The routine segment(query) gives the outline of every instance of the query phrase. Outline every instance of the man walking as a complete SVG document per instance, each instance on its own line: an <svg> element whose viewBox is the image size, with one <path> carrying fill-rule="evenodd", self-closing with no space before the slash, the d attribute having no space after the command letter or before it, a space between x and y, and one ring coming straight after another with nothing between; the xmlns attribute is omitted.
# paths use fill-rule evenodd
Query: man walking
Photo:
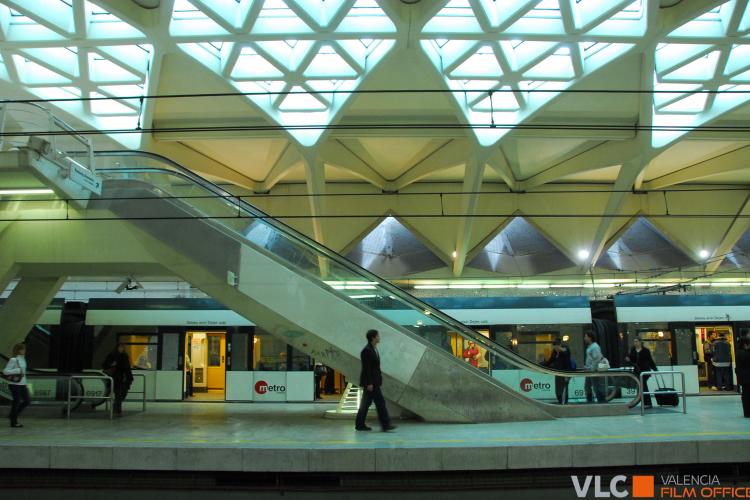
<svg viewBox="0 0 750 500"><path fill-rule="evenodd" d="M376 347L380 340L378 330L367 330L366 337L368 343L361 352L361 359L362 367L360 381L360 386L364 390L359 410L356 418L355 429L359 431L368 431L372 429L366 425L365 420L370 406L374 401L376 408L383 432L392 430L397 427L391 425L385 402L381 390L382 380L382 376L380 368L380 358L379 353Z"/></svg>

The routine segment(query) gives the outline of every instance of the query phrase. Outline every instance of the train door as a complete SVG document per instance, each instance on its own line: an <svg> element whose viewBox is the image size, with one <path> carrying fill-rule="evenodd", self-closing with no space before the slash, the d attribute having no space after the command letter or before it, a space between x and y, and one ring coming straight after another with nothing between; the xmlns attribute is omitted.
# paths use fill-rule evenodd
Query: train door
<svg viewBox="0 0 750 500"><path fill-rule="evenodd" d="M192 385L193 395L196 400L224 400L225 396L226 364L226 332L191 331L186 333L186 361L185 365L186 377L190 378L187 383L188 388Z"/></svg>
<svg viewBox="0 0 750 500"><path fill-rule="evenodd" d="M726 390L731 390L735 387L733 370L734 364L734 333L732 325L696 325L695 330L698 361L698 369L700 392L706 392ZM729 356L729 361L724 360L727 352Z"/></svg>

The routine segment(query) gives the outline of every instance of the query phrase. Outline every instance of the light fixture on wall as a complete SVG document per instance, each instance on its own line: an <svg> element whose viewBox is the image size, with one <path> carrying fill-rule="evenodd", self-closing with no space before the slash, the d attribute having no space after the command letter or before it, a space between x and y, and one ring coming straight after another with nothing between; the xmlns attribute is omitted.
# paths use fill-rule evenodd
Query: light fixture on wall
<svg viewBox="0 0 750 500"><path fill-rule="evenodd" d="M703 249L699 251L699 257L704 260L708 258L710 256L710 252L707 250L705 249Z"/></svg>

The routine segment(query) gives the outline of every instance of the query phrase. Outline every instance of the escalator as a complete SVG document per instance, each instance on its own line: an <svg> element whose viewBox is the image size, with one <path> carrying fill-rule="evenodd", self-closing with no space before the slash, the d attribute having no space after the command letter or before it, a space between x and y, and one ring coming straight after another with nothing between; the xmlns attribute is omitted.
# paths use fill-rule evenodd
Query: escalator
<svg viewBox="0 0 750 500"><path fill-rule="evenodd" d="M31 406L56 406L61 408L63 416L67 414L68 396L68 374L59 372L53 369L38 369L28 368L27 373L27 382L31 398ZM90 379L71 379L71 395L70 412L75 411L82 407L94 408L104 403L100 396L109 396L109 385L100 380ZM13 400L7 380L0 377L0 398L9 402ZM0 372L4 368L10 358L0 353ZM102 372L90 370L77 375L103 375ZM92 396L88 400L86 396Z"/></svg>
<svg viewBox="0 0 750 500"><path fill-rule="evenodd" d="M168 159L147 152L97 152L97 172L102 182L101 195L92 195L86 204L75 208L74 219L98 219L97 224L126 221L127 234L112 233L110 244L117 244L117 237L138 242L161 266L252 321L262 329L356 381L359 375L359 353L365 343L364 333L373 327L381 332L380 347L386 399L412 414L429 421L466 422L541 420L557 417L623 414L641 398L635 377L627 373L568 374L540 366L497 344L418 299ZM474 342L494 360L490 368L472 366L461 358L461 344ZM607 387L608 404L587 404L586 376ZM570 405L554 405L554 376L570 378ZM43 156L16 154L22 166L42 172L51 170ZM53 190L57 187L48 174L39 175Z"/></svg>

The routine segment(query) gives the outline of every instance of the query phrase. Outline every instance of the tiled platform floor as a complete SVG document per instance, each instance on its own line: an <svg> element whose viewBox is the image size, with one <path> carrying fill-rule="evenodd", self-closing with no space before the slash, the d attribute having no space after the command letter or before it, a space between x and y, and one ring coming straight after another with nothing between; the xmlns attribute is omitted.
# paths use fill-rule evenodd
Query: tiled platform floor
<svg viewBox="0 0 750 500"><path fill-rule="evenodd" d="M750 419L742 418L739 397L706 397L688 398L688 414L667 410L653 410L642 417L636 410L628 416L561 419L554 421L487 424L436 424L402 420L396 433L356 432L351 421L323 419L322 414L331 404L242 404L150 403L146 413L138 413L139 405L126 404L126 417L109 421L102 411L76 414L70 422L58 417L56 410L33 408L22 419L24 429L0 428L0 467L35 468L195 470L231 470L283 472L338 471L470 470L648 465L657 464L750 462Z"/></svg>

